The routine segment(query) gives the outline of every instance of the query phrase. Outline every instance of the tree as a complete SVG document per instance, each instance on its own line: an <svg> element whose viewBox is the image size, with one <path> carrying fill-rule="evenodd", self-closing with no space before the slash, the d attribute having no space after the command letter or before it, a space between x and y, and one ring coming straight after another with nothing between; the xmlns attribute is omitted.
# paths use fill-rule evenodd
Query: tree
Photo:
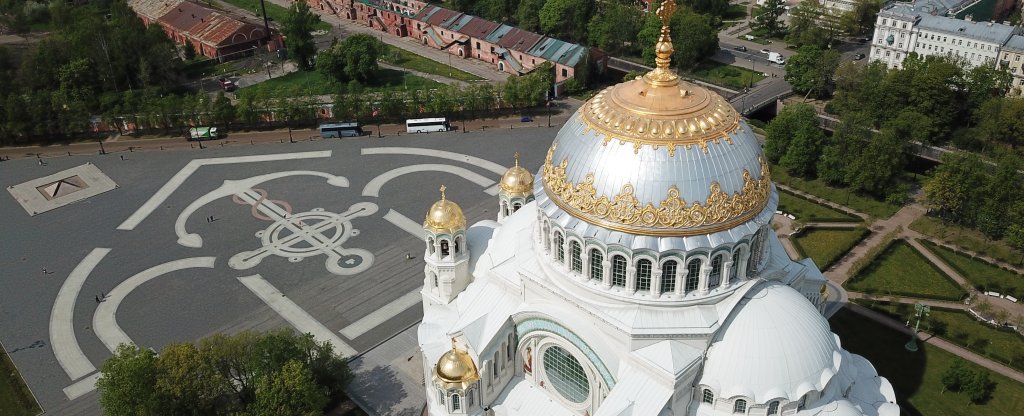
<svg viewBox="0 0 1024 416"><path fill-rule="evenodd" d="M377 39L367 34L356 34L344 39L337 47L342 57L344 64L344 71L348 78L364 83L370 80L378 69L377 61L381 51L382 47Z"/></svg>
<svg viewBox="0 0 1024 416"><path fill-rule="evenodd" d="M317 71L339 84L343 84L349 80L346 70L346 63L339 43L330 47L320 51L317 55L315 67Z"/></svg>
<svg viewBox="0 0 1024 416"><path fill-rule="evenodd" d="M903 144L890 130L883 130L876 134L868 145L850 167L847 180L853 190L866 192L879 196L889 195L891 188L905 164Z"/></svg>
<svg viewBox="0 0 1024 416"><path fill-rule="evenodd" d="M196 56L196 51L191 41L186 41L183 50L184 60L193 60Z"/></svg>
<svg viewBox="0 0 1024 416"><path fill-rule="evenodd" d="M517 27L521 28L521 29L535 32L540 30L540 26L539 13L541 9L545 4L547 0L521 0L517 8L516 17Z"/></svg>
<svg viewBox="0 0 1024 416"><path fill-rule="evenodd" d="M785 154L780 161L780 165L788 171L791 175L805 177L813 175L825 138L823 131L816 125L807 124L801 124L802 127L792 132L792 138Z"/></svg>
<svg viewBox="0 0 1024 416"><path fill-rule="evenodd" d="M791 9L788 31L786 38L787 42L800 46L809 45L824 49L828 48L838 34L838 30L831 20L826 8L816 0L803 0L796 7Z"/></svg>
<svg viewBox="0 0 1024 416"><path fill-rule="evenodd" d="M672 33L673 48L674 52L672 58L673 64L682 68L691 68L708 56L713 55L718 48L717 28L713 27L709 17L698 14L685 7L681 7L673 14L669 23ZM659 17L654 13L648 13L637 36L637 40L641 48L644 61L649 65L653 65L656 56L655 49L662 23Z"/></svg>
<svg viewBox="0 0 1024 416"><path fill-rule="evenodd" d="M1022 253L1022 257L1018 264L1024 264L1024 225L1016 222L1009 225L1006 230L1004 235L1004 239L1008 244Z"/></svg>
<svg viewBox="0 0 1024 416"><path fill-rule="evenodd" d="M925 204L942 218L958 222L965 225L972 225L974 220L985 181L983 169L983 163L977 155L961 153L943 155L943 163L936 168L932 176L922 185L925 196Z"/></svg>
<svg viewBox="0 0 1024 416"><path fill-rule="evenodd" d="M295 360L289 360L281 367L280 371L262 377L258 380L256 388L256 400L253 406L253 414L257 416L285 416L289 415L300 416L315 416L323 414L323 407L329 402L326 392L314 382L312 372L302 362Z"/></svg>
<svg viewBox="0 0 1024 416"><path fill-rule="evenodd" d="M817 177L830 185L845 185L848 173L848 162L857 158L860 151L866 143L870 142L872 133L866 121L866 117L859 113L853 113L843 116L833 135L827 142L816 167Z"/></svg>
<svg viewBox="0 0 1024 416"><path fill-rule="evenodd" d="M1021 194L1022 188L1019 178L1020 163L1017 157L1010 154L1004 154L998 161L998 166L995 173L987 178L987 183L983 190L984 200L978 213L977 226L980 231L990 238L995 239L1001 239L1006 229L1013 219L1007 213L1007 207L1013 206Z"/></svg>
<svg viewBox="0 0 1024 416"><path fill-rule="evenodd" d="M856 2L853 9L844 13L840 17L840 22L843 28L847 33L854 34L864 33L869 28L873 27L876 20L877 13L883 6L884 0L862 0Z"/></svg>
<svg viewBox="0 0 1024 416"><path fill-rule="evenodd" d="M578 42L586 39L586 33L587 25L592 15L594 2L587 0L547 0L541 8L538 15L540 28L544 34L557 38Z"/></svg>
<svg viewBox="0 0 1024 416"><path fill-rule="evenodd" d="M100 396L100 402L103 407L105 414L116 416L123 415L128 416L157 414L160 407L160 398L154 387L157 376L157 357L153 351L133 345L123 344L117 348L114 356L106 360L101 368L101 374L96 383Z"/></svg>
<svg viewBox="0 0 1024 416"><path fill-rule="evenodd" d="M963 387L972 403L977 404L982 404L986 402L991 398L991 394L995 387L995 383L990 380L990 376L988 370L982 369L977 369L970 377Z"/></svg>
<svg viewBox="0 0 1024 416"><path fill-rule="evenodd" d="M166 396L170 412L177 414L192 414L196 415L213 413L216 407L216 401L229 391L228 381L203 357L199 349L192 344L183 343L169 345L161 353L156 363L157 375L154 389Z"/></svg>
<svg viewBox="0 0 1024 416"><path fill-rule="evenodd" d="M838 51L832 50L824 50L814 46L802 46L796 55L789 58L785 65L786 71L785 80L790 83L795 91L806 94L824 98L830 95L834 87L833 77L839 62L840 55Z"/></svg>
<svg viewBox="0 0 1024 416"><path fill-rule="evenodd" d="M945 389L952 391L959 392L969 380L971 376L970 372L962 359L955 359L950 367L945 371L941 377L941 381Z"/></svg>
<svg viewBox="0 0 1024 416"><path fill-rule="evenodd" d="M643 22L640 10L634 4L625 4L614 1L599 3L597 7L601 10L595 14L588 24L587 33L590 44L598 47L613 55L634 50L639 46L635 42L636 33L640 30L641 23Z"/></svg>
<svg viewBox="0 0 1024 416"><path fill-rule="evenodd" d="M215 122L222 125L225 132L230 128L231 123L235 121L237 115L235 106L231 102L225 95L223 91L219 91L212 104L212 114Z"/></svg>
<svg viewBox="0 0 1024 416"><path fill-rule="evenodd" d="M978 111L979 122L977 129L978 136L984 141L990 143L1005 143L1014 148L1018 145L1024 143L1024 100L1012 98L997 97L987 101Z"/></svg>
<svg viewBox="0 0 1024 416"><path fill-rule="evenodd" d="M515 15L520 3L520 0L478 0L470 10L475 14L488 20L499 22L511 22L515 19Z"/></svg>
<svg viewBox="0 0 1024 416"><path fill-rule="evenodd" d="M786 29L785 24L780 19L785 10L785 4L784 0L766 0L759 10L761 11L755 17L753 26L758 30L763 31L765 36L770 37L777 36L783 33Z"/></svg>
<svg viewBox="0 0 1024 416"><path fill-rule="evenodd" d="M705 15L711 15L720 18L725 15L729 8L729 0L684 0L679 3L683 5L697 13Z"/></svg>
<svg viewBox="0 0 1024 416"><path fill-rule="evenodd" d="M779 112L778 116L768 123L765 129L766 135L764 149L765 155L771 163L778 163L786 155L797 132L815 130L819 130L819 126L817 114L814 108L808 104L800 103L798 104L788 105Z"/></svg>
<svg viewBox="0 0 1024 416"><path fill-rule="evenodd" d="M311 33L315 25L321 21L319 15L311 12L308 5L304 2L295 2L289 8L281 24L286 44L288 48L290 57L301 69L306 70L312 69L312 60L317 51Z"/></svg>

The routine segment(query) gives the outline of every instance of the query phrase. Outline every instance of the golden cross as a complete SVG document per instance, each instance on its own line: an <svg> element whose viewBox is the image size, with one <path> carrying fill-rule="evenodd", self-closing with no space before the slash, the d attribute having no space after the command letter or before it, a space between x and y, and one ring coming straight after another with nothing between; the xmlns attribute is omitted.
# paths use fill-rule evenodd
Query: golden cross
<svg viewBox="0 0 1024 416"><path fill-rule="evenodd" d="M656 11L656 14L661 18L663 26L669 26L669 22L672 15L676 9L676 5L674 0L667 0L662 3Z"/></svg>
<svg viewBox="0 0 1024 416"><path fill-rule="evenodd" d="M516 166L518 167L519 165L519 161L520 155L518 151L514 153L515 165Z"/></svg>
<svg viewBox="0 0 1024 416"><path fill-rule="evenodd" d="M441 199L444 200L445 200L445 196L446 186L442 185L441 185L440 189L441 195Z"/></svg>
<svg viewBox="0 0 1024 416"><path fill-rule="evenodd" d="M455 337L451 337L452 349L453 351L457 349L456 343L456 339Z"/></svg>

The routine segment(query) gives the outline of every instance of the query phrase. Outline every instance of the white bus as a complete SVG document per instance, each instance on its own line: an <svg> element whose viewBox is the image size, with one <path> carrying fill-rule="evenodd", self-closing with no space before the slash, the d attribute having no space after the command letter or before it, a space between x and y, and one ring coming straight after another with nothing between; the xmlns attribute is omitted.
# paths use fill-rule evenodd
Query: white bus
<svg viewBox="0 0 1024 416"><path fill-rule="evenodd" d="M449 124L446 118L442 117L438 118L407 119L407 133L413 133L436 132L447 131L451 129Z"/></svg>

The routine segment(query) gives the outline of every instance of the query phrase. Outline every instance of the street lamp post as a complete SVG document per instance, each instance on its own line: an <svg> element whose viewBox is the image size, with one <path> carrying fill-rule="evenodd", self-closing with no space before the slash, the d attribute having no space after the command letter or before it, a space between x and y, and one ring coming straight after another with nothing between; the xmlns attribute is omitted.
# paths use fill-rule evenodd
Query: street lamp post
<svg viewBox="0 0 1024 416"><path fill-rule="evenodd" d="M753 57L750 58L751 64L751 69L752 73L748 78L748 88L752 87L752 83L753 73L756 72L755 69L755 61Z"/></svg>
<svg viewBox="0 0 1024 416"><path fill-rule="evenodd" d="M905 348L909 351L913 352L918 350L917 341L917 334L920 322L921 319L930 314L930 307L917 302L915 305L915 314L914 318L916 319L913 332L909 341L905 344Z"/></svg>

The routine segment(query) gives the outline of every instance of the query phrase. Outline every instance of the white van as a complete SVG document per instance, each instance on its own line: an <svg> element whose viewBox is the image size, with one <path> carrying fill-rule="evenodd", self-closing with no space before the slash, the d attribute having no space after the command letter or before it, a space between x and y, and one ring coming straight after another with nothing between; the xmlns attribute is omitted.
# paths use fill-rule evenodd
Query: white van
<svg viewBox="0 0 1024 416"><path fill-rule="evenodd" d="M783 58L781 54L774 52L769 52L768 55L767 60L770 62L775 63L780 65L784 65L785 63L785 59Z"/></svg>
<svg viewBox="0 0 1024 416"><path fill-rule="evenodd" d="M438 118L408 119L406 124L407 124L407 133L441 132L450 130L450 126L446 118L442 117Z"/></svg>

